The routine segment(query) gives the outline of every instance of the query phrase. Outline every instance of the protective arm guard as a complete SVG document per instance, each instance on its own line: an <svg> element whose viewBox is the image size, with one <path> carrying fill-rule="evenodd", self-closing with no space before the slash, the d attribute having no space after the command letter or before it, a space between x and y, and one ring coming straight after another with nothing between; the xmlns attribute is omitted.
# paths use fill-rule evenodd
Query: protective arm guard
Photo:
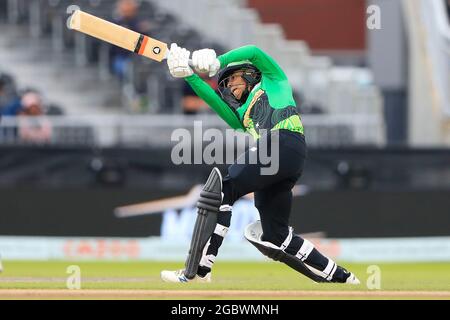
<svg viewBox="0 0 450 320"><path fill-rule="evenodd" d="M246 227L244 235L247 240L251 243L264 255L276 261L280 261L314 281L317 282L329 282L325 279L316 273L318 272L312 268L308 266L301 260L295 256L284 252L284 248L277 246L269 242L261 240L262 230L261 221L256 222L251 224ZM292 236L290 232L290 237Z"/></svg>
<svg viewBox="0 0 450 320"><path fill-rule="evenodd" d="M197 273L198 268L202 255L204 247L214 232L217 222L217 217L222 200L222 177L220 171L216 168L214 168L211 173L201 192L199 200L197 204L198 210L197 220L195 224L188 256L186 261L184 274L189 279L193 279Z"/></svg>

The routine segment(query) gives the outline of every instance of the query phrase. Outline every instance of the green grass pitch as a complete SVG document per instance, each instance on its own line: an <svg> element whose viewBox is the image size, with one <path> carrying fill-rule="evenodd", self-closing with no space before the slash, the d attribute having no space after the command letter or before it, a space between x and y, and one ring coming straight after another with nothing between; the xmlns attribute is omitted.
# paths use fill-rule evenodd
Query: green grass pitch
<svg viewBox="0 0 450 320"><path fill-rule="evenodd" d="M406 263L398 264L378 263L362 264L340 263L356 274L361 281L361 285L355 286L336 284L316 284L283 264L269 261L256 263L240 262L216 262L213 273L213 282L209 284L194 283L184 284L169 284L161 282L159 274L162 269L179 269L183 263L141 262L85 262L69 261L63 262L3 261L4 270L0 275L0 298L28 298L15 294L28 291L41 290L39 297L46 298L45 290L60 290L65 292L69 266L74 265L79 266L81 273L81 288L83 292L99 291L98 295L90 298L135 298L132 291L140 292L139 298L144 298L147 291L149 299L184 299L217 299L234 297L232 293L223 297L221 293L231 292L240 293L236 298L249 299L301 299L318 298L387 298L429 298L450 299L450 263ZM367 272L370 265L377 265L381 272L379 276L380 290L370 290L367 285L373 275ZM114 292L113 296L106 295L102 297L101 292L109 293ZM193 291L199 294L186 293L185 290ZM120 292L128 292L122 297ZM264 296L257 293L263 292Z"/></svg>

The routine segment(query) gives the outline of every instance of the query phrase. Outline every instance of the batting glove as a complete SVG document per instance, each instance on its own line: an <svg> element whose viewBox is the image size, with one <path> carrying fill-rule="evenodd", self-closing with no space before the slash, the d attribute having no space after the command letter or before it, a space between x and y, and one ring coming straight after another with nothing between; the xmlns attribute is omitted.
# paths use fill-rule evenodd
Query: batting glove
<svg viewBox="0 0 450 320"><path fill-rule="evenodd" d="M171 75L176 78L184 78L192 75L193 71L189 64L190 51L189 51L184 48L178 47L178 44L172 43L170 49L169 54L167 60L168 67Z"/></svg>
<svg viewBox="0 0 450 320"><path fill-rule="evenodd" d="M216 52L212 49L201 49L203 50L198 50L194 52L192 57L193 65L196 71L200 73L209 73L209 77L215 76L220 69L220 63L217 57Z"/></svg>

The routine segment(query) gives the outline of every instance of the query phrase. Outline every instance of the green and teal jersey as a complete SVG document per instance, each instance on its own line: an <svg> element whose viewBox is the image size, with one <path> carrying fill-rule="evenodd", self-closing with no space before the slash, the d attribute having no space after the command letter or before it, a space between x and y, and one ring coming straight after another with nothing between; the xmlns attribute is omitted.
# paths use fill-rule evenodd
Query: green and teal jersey
<svg viewBox="0 0 450 320"><path fill-rule="evenodd" d="M296 108L296 103L293 98L292 89L285 74L278 64L271 57L255 46L249 45L230 51L223 55L218 57L222 69L233 62L248 61L261 71L262 77L261 81L253 88L244 104L235 110L231 107L205 82L196 74L189 77L185 78L197 95L201 98L232 128L245 130L257 139L261 129L270 130L284 129L304 134L304 129L301 120Z"/></svg>

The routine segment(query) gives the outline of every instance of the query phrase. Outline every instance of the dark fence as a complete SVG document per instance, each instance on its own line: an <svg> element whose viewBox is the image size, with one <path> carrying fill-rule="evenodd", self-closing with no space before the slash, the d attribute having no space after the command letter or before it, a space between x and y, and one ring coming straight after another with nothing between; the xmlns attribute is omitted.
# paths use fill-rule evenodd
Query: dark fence
<svg viewBox="0 0 450 320"><path fill-rule="evenodd" d="M159 189L172 191L185 190L196 183L203 183L212 167L207 165L176 165L172 164L170 147L146 148L110 148L104 149L96 148L38 147L0 147L0 187L18 187L22 186L39 188L44 187L54 188L77 187L102 187L139 188L154 187L157 183ZM371 190L450 190L450 149L365 148L309 149L304 173L300 182L315 190L358 189ZM227 165L217 165L224 173Z"/></svg>
<svg viewBox="0 0 450 320"><path fill-rule="evenodd" d="M115 217L113 211L118 206L133 204L180 194L163 192L153 189L144 190L120 189L30 189L0 189L0 235L73 236L96 236L100 237L115 236L132 237L159 236L163 213L120 219ZM297 233L324 231L328 237L382 237L439 236L450 235L450 198L448 192L427 191L423 192L409 192L333 191L312 192L294 199L291 222Z"/></svg>
<svg viewBox="0 0 450 320"><path fill-rule="evenodd" d="M128 149L11 148L0 148L0 235L98 236L142 236L159 235L162 217L161 213L132 218L122 219L114 217L113 210L118 206L131 204L183 194L189 191L193 185L204 182L212 166L204 165L173 165L170 159L170 150ZM324 150L310 149L304 176L300 181L310 191L303 195L295 197L291 222L297 232L325 231L329 237L433 236L450 234L450 150L366 149Z"/></svg>

